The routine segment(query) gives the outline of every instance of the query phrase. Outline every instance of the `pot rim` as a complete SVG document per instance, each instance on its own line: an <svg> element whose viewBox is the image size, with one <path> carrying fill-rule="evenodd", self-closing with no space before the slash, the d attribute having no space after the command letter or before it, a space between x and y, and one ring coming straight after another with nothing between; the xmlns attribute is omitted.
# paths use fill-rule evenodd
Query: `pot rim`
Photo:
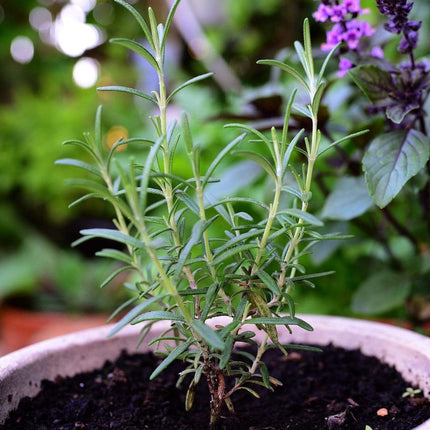
<svg viewBox="0 0 430 430"><path fill-rule="evenodd" d="M106 359L115 360L124 349L134 351L141 331L140 326L127 326L109 340L107 336L113 325L106 325L46 340L0 357L0 398L7 400L0 406L0 423L4 422L9 412L17 407L20 399L25 396L33 396L39 391L41 379L55 379L61 370L62 375L71 375L101 367ZM372 321L343 317L312 315L301 315L303 319L314 327L314 331L307 331L292 325L292 335L285 329L279 329L279 337L281 342L322 345L331 344L348 349L360 349L364 354L376 356L382 361L394 366L412 386L419 386L428 398L430 394L430 338L406 329ZM161 332L170 326L170 322L162 321L154 324L144 343L138 351L155 350L157 345L147 348L146 342L157 337ZM415 428L415 430L430 430L430 419ZM218 323L226 324L226 318L217 318L210 321L211 326ZM22 395L16 394L16 386L24 390ZM99 350L106 351L107 355L97 356ZM13 394L10 387L14 387Z"/></svg>

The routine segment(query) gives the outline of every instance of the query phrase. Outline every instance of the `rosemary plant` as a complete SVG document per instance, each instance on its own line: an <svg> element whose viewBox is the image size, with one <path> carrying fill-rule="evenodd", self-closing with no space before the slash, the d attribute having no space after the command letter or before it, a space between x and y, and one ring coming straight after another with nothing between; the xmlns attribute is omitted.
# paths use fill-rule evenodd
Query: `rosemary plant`
<svg viewBox="0 0 430 430"><path fill-rule="evenodd" d="M101 91L118 91L142 98L157 108L157 115L151 118L155 137L120 140L109 150L103 143L100 107L97 112L94 136L86 133L84 141L74 140L64 143L78 146L91 157L92 163L71 159L58 160L59 164L73 165L88 172L93 177L72 181L89 192L73 204L89 198L99 198L109 202L115 212L115 229L86 229L75 245L94 238L106 238L123 245L123 250L103 249L97 255L121 261L123 266L108 277L102 286L107 285L120 271L134 271L136 282L126 284L134 296L113 314L132 308L112 329L111 336L129 324L143 324L142 339L156 321L171 321L171 326L156 342L166 345L165 358L150 376L155 377L178 358L188 364L179 377L178 384L191 375L186 401L186 410L192 407L196 384L206 378L210 394L210 425L214 429L224 405L233 412L232 394L241 389L258 396L252 387L255 383L271 389L281 383L269 375L262 357L267 348L277 347L286 354L289 347L278 343L278 329L297 326L305 330L313 330L309 324L295 315L294 301L290 294L297 282L311 283L311 278L322 274L306 274L299 260L322 236L311 229L323 224L308 211L315 163L321 153L318 111L325 86L324 73L335 46L317 73L314 66L308 21L304 21L304 44L296 42L295 47L303 72L276 60L262 60L259 64L277 67L292 75L306 93L306 104L295 108L310 120L311 128L292 135L289 130L290 113L295 105L296 90L292 93L285 111L283 130L272 129L268 135L247 125L231 124L226 127L239 130L237 138L227 144L203 172L200 146L193 141L187 114L183 114L181 122L168 122L166 110L178 91L211 75L205 74L188 81L167 94L164 64L167 35L180 0L175 1L164 25L158 23L151 8L146 20L125 0L115 0L132 14L139 24L151 48L128 39L112 39L113 43L125 46L141 56L151 65L158 75L159 89L149 94L122 86L100 88ZM221 162L233 154L247 157L259 163L272 184L273 192L270 204L255 199L231 196L216 200L208 191L208 185L218 180L215 174ZM116 160L117 148L132 142L147 146L144 159L130 159L127 169ZM192 173L191 177L180 177L174 173L175 156L181 145L186 151ZM256 346L255 354L238 350L233 360L232 355L238 341ZM293 195L293 207L284 207L282 196L285 192ZM296 180L296 187L285 186L286 173L291 171ZM303 161L302 170L290 167L293 155ZM266 333L260 345L254 339L256 328ZM253 209L251 214L237 209L245 204ZM324 146L324 151L341 141ZM222 316L214 325L209 320Z"/></svg>

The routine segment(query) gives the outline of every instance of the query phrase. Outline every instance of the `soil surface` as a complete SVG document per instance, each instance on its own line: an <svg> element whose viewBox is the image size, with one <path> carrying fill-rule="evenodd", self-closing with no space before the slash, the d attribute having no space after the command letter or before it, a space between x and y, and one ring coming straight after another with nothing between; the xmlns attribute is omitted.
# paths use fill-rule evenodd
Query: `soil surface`
<svg viewBox="0 0 430 430"><path fill-rule="evenodd" d="M233 416L226 413L221 422L220 430L327 430L349 429L364 430L367 424L374 430L411 430L430 417L430 402L418 395L406 398L401 397L409 384L393 369L374 358L364 356L358 351L347 351L329 346L322 353L303 351L291 353L288 360L275 350L268 351L264 357L271 375L282 381L284 385L272 393L262 388L260 401L245 391L239 391L233 399L237 414ZM191 412L184 412L185 390L175 388L177 372L182 368L182 363L175 363L155 380L149 382L148 377L160 359L150 354L123 355L114 363L107 362L102 369L70 378L59 378L54 382L44 381L41 393L33 399L23 399L19 407L0 429L45 430L107 429L130 430L208 430L208 396L202 383Z"/></svg>

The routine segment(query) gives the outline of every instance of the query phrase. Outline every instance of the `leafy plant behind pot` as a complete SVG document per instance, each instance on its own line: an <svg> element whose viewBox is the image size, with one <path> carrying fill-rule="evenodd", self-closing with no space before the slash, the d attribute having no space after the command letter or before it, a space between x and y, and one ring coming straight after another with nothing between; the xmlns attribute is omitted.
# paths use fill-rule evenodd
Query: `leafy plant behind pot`
<svg viewBox="0 0 430 430"><path fill-rule="evenodd" d="M112 336L128 324L143 324L142 339L156 321L171 321L171 327L155 342L174 341L174 346L166 346L165 358L150 376L155 377L177 359L188 362L188 367L179 377L179 384L188 375L192 376L186 400L186 409L192 408L195 388L202 378L206 379L210 394L211 426L217 424L224 403L232 412L231 394L244 389L258 397L251 384L262 385L269 389L281 383L269 376L262 358L265 351L274 345L287 354L286 348L278 343L278 328L296 326L306 330L313 330L309 324L295 315L295 304L290 292L299 284L312 285L313 278L326 274L306 274L299 260L318 240L329 239L312 230L323 225L320 220L308 212L315 161L321 153L318 113L325 86L323 75L332 51L317 74L314 67L308 20L304 24L304 46L297 41L295 46L303 71L276 60L262 60L260 64L277 67L293 76L308 96L304 106L294 106L311 124L310 130L301 130L290 136L289 121L297 91L292 93L285 111L285 120L281 133L273 127L267 135L247 125L230 124L226 127L243 132L223 147L206 170L202 170L203 151L191 134L188 115L183 113L180 124L167 120L167 108L177 94L188 86L211 76L206 74L191 79L169 93L166 89L164 65L167 35L180 0L175 2L164 25L158 23L150 7L147 21L130 5L122 0L115 0L135 16L149 44L145 46L132 40L119 38L110 41L130 49L145 59L155 70L159 79L159 89L149 94L123 86L103 87L100 91L117 91L141 97L158 111L151 119L156 136L120 140L109 150L103 143L100 107L97 112L94 135L86 134L84 139L65 142L79 147L93 158L92 164L73 159L58 160L59 164L72 165L91 173L93 179L74 180L73 184L88 191L74 205L92 197L108 201L115 210L115 229L85 229L75 245L94 238L106 238L124 245L124 250L102 249L98 256L121 261L124 265L106 279L102 286L106 285L118 274L125 271L134 271L136 281L125 284L135 295L113 314L132 308L111 331ZM220 181L215 174L226 158L243 156L259 164L271 183L273 191L269 205L252 197L237 197L229 193L219 198L210 193L210 186ZM133 142L147 148L146 157L130 159L127 167L116 160L117 150ZM244 354L233 360L232 352L237 342L254 343L255 329L263 330L266 335L254 354ZM186 152L191 172L188 178L175 173L175 158L180 151ZM228 322L212 327L207 321L220 316L226 317ZM296 181L295 187L285 186L285 175L291 171ZM293 195L293 205L287 208L281 203L283 194ZM235 208L245 203L254 209L252 214ZM305 160L296 169L292 165L293 158ZM325 150L352 136L348 136L327 146ZM227 384L226 377L234 380Z"/></svg>

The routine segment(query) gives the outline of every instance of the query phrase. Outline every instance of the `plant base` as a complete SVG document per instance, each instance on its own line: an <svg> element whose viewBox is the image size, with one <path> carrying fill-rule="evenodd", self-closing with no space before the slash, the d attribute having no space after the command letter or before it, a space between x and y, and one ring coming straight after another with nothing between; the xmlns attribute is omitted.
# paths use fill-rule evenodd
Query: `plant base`
<svg viewBox="0 0 430 430"><path fill-rule="evenodd" d="M401 430L410 430L430 417L430 402L420 396L405 398L401 396L408 385L394 369L374 358L365 356L356 350L349 351L329 346L321 353L299 351L291 353L288 359L275 350L267 352L266 358L272 375L285 383L273 393L260 389L261 399L255 399L245 392L233 398L237 413L231 416L226 410L217 428L224 430L272 429L281 430L364 429L367 424L374 430L392 429ZM204 383L199 389L193 409L188 413L184 411L185 390L175 388L176 376L181 367L181 363L177 363L152 382L147 379L159 360L151 354L128 355L124 354L114 363L108 363L98 370L70 378L57 378L56 382L45 382L41 393L33 400L24 400L2 429L13 430L35 428L44 428L48 430L73 428L92 429L103 429L200 430L209 428L208 394Z"/></svg>
<svg viewBox="0 0 430 430"><path fill-rule="evenodd" d="M381 418L383 426L372 429L400 429L389 420L400 417L396 413L397 402L408 386L422 389L424 396L430 399L430 339L413 332L379 323L338 317L306 315L302 317L316 329L312 332L294 328L291 335L286 330L279 333L280 342L322 345L332 344L347 350L359 349L366 355L378 357L382 361L395 367L407 382L395 383L395 400L386 399L383 404L373 399L373 417ZM122 350L134 352L139 333L139 327L127 327L118 335L110 339L105 338L112 327L104 327L61 337L40 343L0 358L0 400L0 424L4 422L12 410L16 409L20 400L26 396L34 397L39 393L42 379L55 380L59 374L61 378L101 368L106 359L115 361ZM352 420L349 428L364 430L354 425L358 410L355 403L363 407L363 400L349 390L333 403L325 394L315 395L319 386L333 386L331 381L317 383L308 370L299 366L289 375L279 376L277 372L284 360L275 365L274 376L283 380L286 387L292 390L287 398L296 402L295 408L308 415L310 410L318 409L315 397L324 400L322 417L324 421L339 410ZM167 409L184 415L187 429L196 428L207 430L209 419L208 396L196 395L196 404L190 415L185 413L183 399L175 390L174 403L167 402L164 390L174 386L176 375L167 373L169 381L157 379L144 397L140 395L142 384L134 390L125 405L132 405L132 410L125 408L131 416L154 402L158 412ZM107 404L117 411L124 409L116 400L119 395L119 387L115 387L115 398L108 401L107 389L110 383L123 379L123 375L111 367L94 380ZM269 425L255 424L253 428L269 430L274 427L274 411L268 408L274 406L276 410L286 411L283 420L291 416L294 408L288 407L286 400L269 398L262 405L264 415L269 418ZM258 412L249 393L244 393L244 404L237 398L235 404L241 424ZM365 394L369 383L363 382L355 357L347 361L344 357L335 368L349 362L353 372L343 379L341 386L355 379ZM154 365L144 366L139 376L124 376L127 381L136 381L145 385ZM107 418L111 414L91 401L80 407L81 413L93 415L99 410ZM148 335L147 341L158 337L167 327L167 323L156 323ZM78 391L71 396L72 403L88 390L88 384L81 380L77 386ZM407 430L430 430L430 418L420 424ZM374 392L382 392L387 385L387 379L383 378L375 388ZM382 418L376 414L380 408L387 409L388 415ZM310 367L320 374L320 364L317 360ZM301 389L307 388L311 390L300 398L296 397ZM63 419L64 406L59 406L57 419ZM212 324L225 324L229 321L215 320ZM154 401L159 392L163 393L158 403ZM79 423L73 413L73 428ZM311 352L312 357L319 359L323 356ZM174 423L180 423L179 418L173 415ZM54 429L65 428L52 423ZM153 430L157 429L156 425L147 427ZM43 428L38 426L27 426L26 428ZM175 429L167 424L164 428ZM302 429L311 430L311 426ZM291 354L291 359L298 356ZM129 384L124 382L124 389ZM224 419L223 424L230 423ZM118 427L130 429L134 427ZM234 421L235 428L239 425ZM396 408L392 408L390 401ZM317 429L322 430L328 426Z"/></svg>

